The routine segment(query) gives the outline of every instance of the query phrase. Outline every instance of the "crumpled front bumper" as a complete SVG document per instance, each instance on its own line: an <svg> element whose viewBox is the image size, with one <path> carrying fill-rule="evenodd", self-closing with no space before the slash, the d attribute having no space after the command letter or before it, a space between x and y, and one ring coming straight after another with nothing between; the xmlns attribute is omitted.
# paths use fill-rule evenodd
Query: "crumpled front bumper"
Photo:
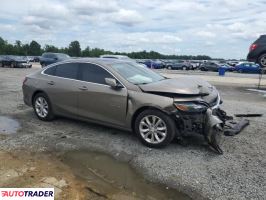
<svg viewBox="0 0 266 200"><path fill-rule="evenodd" d="M209 108L206 113L204 125L204 131L203 133L206 140L210 146L218 152L218 153L223 154L223 152L221 148L220 147L220 140L224 130L225 121L224 119L220 119L220 117L215 114L218 112L220 112L220 109L216 108L219 110L214 110Z"/></svg>
<svg viewBox="0 0 266 200"><path fill-rule="evenodd" d="M225 118L224 113L226 116L226 113L220 109L220 107L221 99L219 93L217 97L213 103L212 104L210 108L209 106L204 112L186 113L188 112L179 112L177 116L180 121L178 122L182 124L182 125L179 129L181 133L180 136L187 136L193 134L199 134L203 135L208 144L216 151L221 154L223 153L223 152L219 145L220 143L222 133L223 134L225 122Z"/></svg>

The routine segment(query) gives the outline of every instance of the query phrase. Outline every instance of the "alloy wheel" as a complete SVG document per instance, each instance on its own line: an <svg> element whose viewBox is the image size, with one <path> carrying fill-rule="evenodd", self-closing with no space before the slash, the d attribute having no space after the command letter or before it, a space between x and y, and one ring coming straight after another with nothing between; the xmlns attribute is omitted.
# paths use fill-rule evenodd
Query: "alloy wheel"
<svg viewBox="0 0 266 200"><path fill-rule="evenodd" d="M163 142L167 135L167 128L166 124L160 117L153 115L149 115L142 118L139 125L139 130L142 138L147 142L153 144L157 144Z"/></svg>
<svg viewBox="0 0 266 200"><path fill-rule="evenodd" d="M48 104L45 98L41 97L38 97L35 101L35 108L36 112L39 117L44 118L48 115Z"/></svg>

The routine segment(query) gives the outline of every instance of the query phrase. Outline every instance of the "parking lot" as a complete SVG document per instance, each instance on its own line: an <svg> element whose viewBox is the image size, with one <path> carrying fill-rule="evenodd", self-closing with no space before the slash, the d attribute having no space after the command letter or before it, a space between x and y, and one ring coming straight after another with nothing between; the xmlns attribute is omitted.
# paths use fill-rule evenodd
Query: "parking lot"
<svg viewBox="0 0 266 200"><path fill-rule="evenodd" d="M266 94L246 89L255 89L258 82L258 75L252 75L227 72L224 76L218 76L217 72L208 72L158 69L159 73L171 78L176 78L189 75L207 80L216 86L220 92L223 100L222 108L232 115L237 114L256 113L265 114L261 117L250 118L250 125L243 130L240 134L233 137L223 137L222 147L224 151L224 155L218 155L211 151L202 138L194 137L187 138L187 145L181 145L176 142L163 149L150 149L140 144L136 137L130 133L93 124L63 118L59 118L52 122L44 122L37 119L32 109L24 105L21 88L24 77L41 68L37 63L30 69L0 68L0 116L16 120L20 126L17 131L9 134L6 130L0 130L0 158L8 160L0 165L0 186L10 186L25 187L29 185L42 186L55 186L60 199L81 199L89 196L92 199L119 199L114 197L118 195L121 199L130 198L127 192L132 190L127 188L116 190L106 186L107 190L101 191L97 185L89 187L90 183L76 177L83 169L77 170L77 166L72 166L71 162L67 162L64 156L67 152L102 152L128 164L149 181L164 184L160 186L174 189L181 192L176 194L174 190L168 193L179 195L180 199L187 199L187 195L195 199L264 199L266 195L266 123L266 110L265 106ZM139 192L130 196L138 200L138 193L142 194L141 190L135 189ZM87 154L83 153L80 160L73 160L77 163L81 162ZM163 198L166 192L162 191L157 196ZM261 84L266 86L266 77L263 77ZM18 177L23 177L20 182L16 182ZM120 168L123 170L116 173L123 173L124 168Z"/></svg>

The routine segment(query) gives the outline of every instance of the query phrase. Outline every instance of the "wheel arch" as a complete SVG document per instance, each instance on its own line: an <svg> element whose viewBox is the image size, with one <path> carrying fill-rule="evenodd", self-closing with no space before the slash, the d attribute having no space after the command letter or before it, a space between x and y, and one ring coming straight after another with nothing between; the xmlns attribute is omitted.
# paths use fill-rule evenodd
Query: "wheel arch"
<svg viewBox="0 0 266 200"><path fill-rule="evenodd" d="M142 112L146 110L156 110L166 114L169 115L169 113L168 113L160 108L159 108L155 106L145 106L138 108L134 113L131 120L131 128L133 131L134 133L135 131L134 125L138 115Z"/></svg>
<svg viewBox="0 0 266 200"><path fill-rule="evenodd" d="M34 93L32 94L31 101L32 105L34 105L34 102L33 102L36 95L41 93L45 94L49 99L49 97L46 92L45 92L42 90L38 90L34 91Z"/></svg>
<svg viewBox="0 0 266 200"><path fill-rule="evenodd" d="M260 53L257 58L256 61L256 63L259 63L259 58L264 54L266 54L266 50L264 50L261 52Z"/></svg>

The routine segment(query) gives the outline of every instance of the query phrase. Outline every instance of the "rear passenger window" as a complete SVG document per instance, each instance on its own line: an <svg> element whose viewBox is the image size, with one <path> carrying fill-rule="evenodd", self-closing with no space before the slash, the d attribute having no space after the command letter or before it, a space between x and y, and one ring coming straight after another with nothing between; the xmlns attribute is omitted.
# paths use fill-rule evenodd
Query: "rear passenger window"
<svg viewBox="0 0 266 200"><path fill-rule="evenodd" d="M100 84L104 84L107 85L105 81L105 78L114 78L111 74L102 68L96 65L87 63L82 63L84 64L80 64L81 73L80 76L80 80L88 82L96 83Z"/></svg>
<svg viewBox="0 0 266 200"><path fill-rule="evenodd" d="M50 67L44 71L44 74L51 75L55 76L53 75L55 75L56 66L52 67Z"/></svg>
<svg viewBox="0 0 266 200"><path fill-rule="evenodd" d="M61 64L56 66L55 75L56 76L60 77L73 79L77 79L78 71L78 64L76 63L67 63L65 64Z"/></svg>

